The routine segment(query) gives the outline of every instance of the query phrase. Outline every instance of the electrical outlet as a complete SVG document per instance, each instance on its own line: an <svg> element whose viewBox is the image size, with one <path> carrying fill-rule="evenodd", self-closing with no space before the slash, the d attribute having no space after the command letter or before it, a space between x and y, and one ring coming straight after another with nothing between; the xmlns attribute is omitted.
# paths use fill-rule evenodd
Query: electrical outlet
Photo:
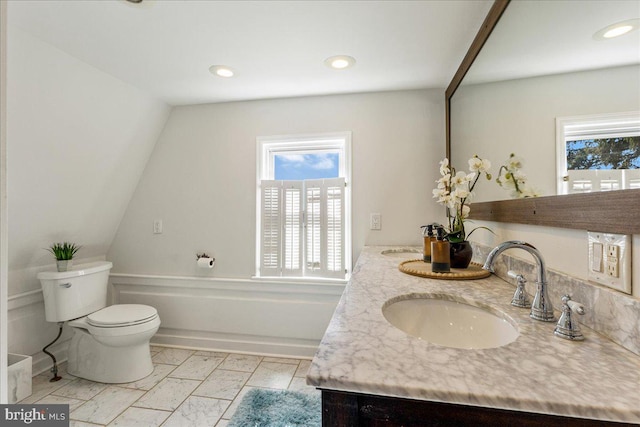
<svg viewBox="0 0 640 427"><path fill-rule="evenodd" d="M371 213L370 216L370 229L373 230L381 230L381 214L379 213Z"/></svg>
<svg viewBox="0 0 640 427"><path fill-rule="evenodd" d="M629 235L625 235L594 232L588 232L589 250L589 269L588 274L589 280L602 284L614 289L630 294L631 292L631 240Z"/></svg>
<svg viewBox="0 0 640 427"><path fill-rule="evenodd" d="M607 267L607 275L616 278L619 276L617 258L616 260L615 257L613 261L608 262Z"/></svg>

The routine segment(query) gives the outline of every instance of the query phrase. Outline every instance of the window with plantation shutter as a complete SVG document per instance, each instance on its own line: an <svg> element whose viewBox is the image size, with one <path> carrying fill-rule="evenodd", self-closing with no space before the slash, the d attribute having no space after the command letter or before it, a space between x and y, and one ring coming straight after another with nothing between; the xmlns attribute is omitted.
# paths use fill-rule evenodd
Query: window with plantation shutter
<svg viewBox="0 0 640 427"><path fill-rule="evenodd" d="M335 278L345 278L344 247L344 215L345 178L296 181L284 181L266 180L262 181L262 224L261 263L260 272L262 276L305 276Z"/></svg>
<svg viewBox="0 0 640 427"><path fill-rule="evenodd" d="M256 273L258 277L303 277L344 280L349 274L351 261L350 252L349 178L350 174L350 131L341 133L284 137L258 137L258 177Z"/></svg>

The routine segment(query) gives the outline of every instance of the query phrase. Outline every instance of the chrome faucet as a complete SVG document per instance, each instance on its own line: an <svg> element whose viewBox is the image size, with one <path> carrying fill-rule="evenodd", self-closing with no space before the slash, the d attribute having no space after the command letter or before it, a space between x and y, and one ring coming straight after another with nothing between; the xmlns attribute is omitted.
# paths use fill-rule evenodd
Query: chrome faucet
<svg viewBox="0 0 640 427"><path fill-rule="evenodd" d="M528 252L534 257L537 267L537 282L536 280L537 290L531 308L530 317L536 320L550 322L554 320L553 307L549 299L547 292L546 272L545 263L539 251L533 246L523 241L507 241L500 244L490 252L483 267L484 269L494 273L493 265L495 260L499 254L508 249L515 248L519 248Z"/></svg>

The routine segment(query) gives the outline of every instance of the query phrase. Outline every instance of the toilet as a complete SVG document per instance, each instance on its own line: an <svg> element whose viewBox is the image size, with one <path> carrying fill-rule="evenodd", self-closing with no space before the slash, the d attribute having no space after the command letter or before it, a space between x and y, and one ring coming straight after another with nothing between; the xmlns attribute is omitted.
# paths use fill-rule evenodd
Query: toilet
<svg viewBox="0 0 640 427"><path fill-rule="evenodd" d="M38 273L44 296L46 320L50 322L67 322L73 331L68 351L68 373L75 376L103 383L123 383L135 381L145 377L153 372L153 365L151 360L149 342L160 326L160 319L155 308L147 305L135 304L119 304L107 306L107 289L109 272L112 267L112 262L101 261L77 266L66 272L47 271Z"/></svg>

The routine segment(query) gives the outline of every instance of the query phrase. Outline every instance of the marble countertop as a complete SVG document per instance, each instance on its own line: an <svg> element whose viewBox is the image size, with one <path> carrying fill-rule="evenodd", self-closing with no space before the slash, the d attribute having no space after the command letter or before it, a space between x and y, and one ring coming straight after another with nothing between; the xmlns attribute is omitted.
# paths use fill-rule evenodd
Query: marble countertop
<svg viewBox="0 0 640 427"><path fill-rule="evenodd" d="M640 424L640 357L634 354L592 330L580 325L586 340L578 342L561 339L552 334L556 322L542 322L529 319L529 310L509 305L515 287L494 276L485 279L466 281L439 280L416 277L400 272L397 268L403 254L381 255L388 247L366 247L361 253L351 279L342 296L311 365L307 378L308 384L324 389L506 409ZM516 341L500 348L471 350L442 347L410 336L388 323L381 312L385 301L407 294L447 295L504 313L517 325L520 334ZM554 307L560 307L560 301L553 301Z"/></svg>

